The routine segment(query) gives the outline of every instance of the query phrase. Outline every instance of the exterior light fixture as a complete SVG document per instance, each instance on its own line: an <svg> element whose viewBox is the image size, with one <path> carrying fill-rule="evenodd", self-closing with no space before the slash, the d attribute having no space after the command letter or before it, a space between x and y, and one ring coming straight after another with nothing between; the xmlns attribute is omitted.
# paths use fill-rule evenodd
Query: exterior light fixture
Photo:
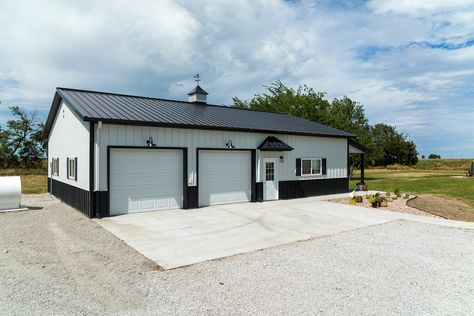
<svg viewBox="0 0 474 316"><path fill-rule="evenodd" d="M284 163L284 156L283 155L279 157L281 163Z"/></svg>
<svg viewBox="0 0 474 316"><path fill-rule="evenodd" d="M150 147L156 147L156 144L153 143L153 141L152 137L148 137L150 138L146 141L147 146Z"/></svg>
<svg viewBox="0 0 474 316"><path fill-rule="evenodd" d="M232 149L236 147L233 145L231 140L228 140L225 145L228 149Z"/></svg>

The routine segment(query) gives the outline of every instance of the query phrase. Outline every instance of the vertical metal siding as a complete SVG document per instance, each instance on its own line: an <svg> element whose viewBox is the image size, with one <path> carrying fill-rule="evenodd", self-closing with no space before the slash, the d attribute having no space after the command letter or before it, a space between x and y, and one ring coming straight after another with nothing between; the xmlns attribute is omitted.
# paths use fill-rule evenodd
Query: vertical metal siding
<svg viewBox="0 0 474 316"><path fill-rule="evenodd" d="M48 175L53 179L84 190L89 191L90 187L89 178L89 122L84 122L73 113L65 103L61 103L57 116L54 122L48 138ZM67 158L78 158L77 173L77 181L72 179L67 179ZM50 163L53 158L59 158L59 176L53 176L50 169Z"/></svg>
<svg viewBox="0 0 474 316"><path fill-rule="evenodd" d="M241 132L200 130L143 126L138 126L107 124L103 124L101 129L97 130L97 138L99 139L97 155L101 157L97 167L96 175L99 179L99 190L103 191L107 190L107 146L145 146L147 139L151 136L158 147L188 147L188 186L196 186L196 148L220 148L225 149L225 143L230 139L237 148L256 148L270 134ZM289 135L278 135L278 138L295 149L290 152L260 152L256 159L257 166L261 165L261 160L266 157L275 157L284 156L284 163L280 163L280 181L286 181L303 179L295 175L295 158L308 157L327 158L327 176L304 177L305 180L335 178L347 178L347 140L343 138L336 138ZM261 177L261 170L257 169L256 180Z"/></svg>

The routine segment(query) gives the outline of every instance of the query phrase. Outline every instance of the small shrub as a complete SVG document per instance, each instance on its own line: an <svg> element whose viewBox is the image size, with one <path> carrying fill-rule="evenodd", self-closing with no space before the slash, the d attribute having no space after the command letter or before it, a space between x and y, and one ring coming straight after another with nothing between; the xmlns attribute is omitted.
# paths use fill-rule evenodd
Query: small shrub
<svg viewBox="0 0 474 316"><path fill-rule="evenodd" d="M350 201L351 206L352 205L356 205L357 203L357 199L355 198L351 198Z"/></svg>
<svg viewBox="0 0 474 316"><path fill-rule="evenodd" d="M363 201L363 197L361 196L357 196L356 199L357 204L358 203L362 203Z"/></svg>
<svg viewBox="0 0 474 316"><path fill-rule="evenodd" d="M408 193L404 195L405 200L406 199L410 199L408 198L410 197Z"/></svg>
<svg viewBox="0 0 474 316"><path fill-rule="evenodd" d="M400 189L399 188L395 188L394 193L396 196L399 196L400 192Z"/></svg>

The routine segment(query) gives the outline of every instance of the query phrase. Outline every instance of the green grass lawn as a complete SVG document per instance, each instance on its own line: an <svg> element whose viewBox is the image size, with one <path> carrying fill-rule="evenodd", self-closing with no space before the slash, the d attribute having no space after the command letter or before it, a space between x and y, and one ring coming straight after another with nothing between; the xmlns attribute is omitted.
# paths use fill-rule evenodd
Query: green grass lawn
<svg viewBox="0 0 474 316"><path fill-rule="evenodd" d="M369 190L376 190L392 192L397 189L404 193L425 194L430 194L460 201L465 202L469 209L465 211L470 213L469 218L474 215L474 177L468 178L461 178L465 173L461 171L425 170L416 169L402 170L372 169L366 170L366 180ZM355 187L355 185L359 180L360 174L359 171L351 182L351 187ZM462 219L458 216L447 216L448 218L457 219Z"/></svg>
<svg viewBox="0 0 474 316"><path fill-rule="evenodd" d="M20 176L22 185L22 194L32 194L47 193L47 171L44 169L0 169L0 176Z"/></svg>

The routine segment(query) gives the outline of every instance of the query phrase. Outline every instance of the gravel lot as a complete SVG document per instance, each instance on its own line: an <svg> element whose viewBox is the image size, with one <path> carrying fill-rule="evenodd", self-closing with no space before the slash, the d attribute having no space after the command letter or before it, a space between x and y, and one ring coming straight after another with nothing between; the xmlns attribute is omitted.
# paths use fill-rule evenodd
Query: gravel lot
<svg viewBox="0 0 474 316"><path fill-rule="evenodd" d="M30 206L46 206L42 209L16 213L0 213L0 315L50 315L119 314L123 315L152 314L345 314L437 314L474 315L474 231L442 227L403 221L399 221L335 235L167 271L158 271L156 265L124 244L99 226L63 204L45 196L27 197L26 204Z"/></svg>

